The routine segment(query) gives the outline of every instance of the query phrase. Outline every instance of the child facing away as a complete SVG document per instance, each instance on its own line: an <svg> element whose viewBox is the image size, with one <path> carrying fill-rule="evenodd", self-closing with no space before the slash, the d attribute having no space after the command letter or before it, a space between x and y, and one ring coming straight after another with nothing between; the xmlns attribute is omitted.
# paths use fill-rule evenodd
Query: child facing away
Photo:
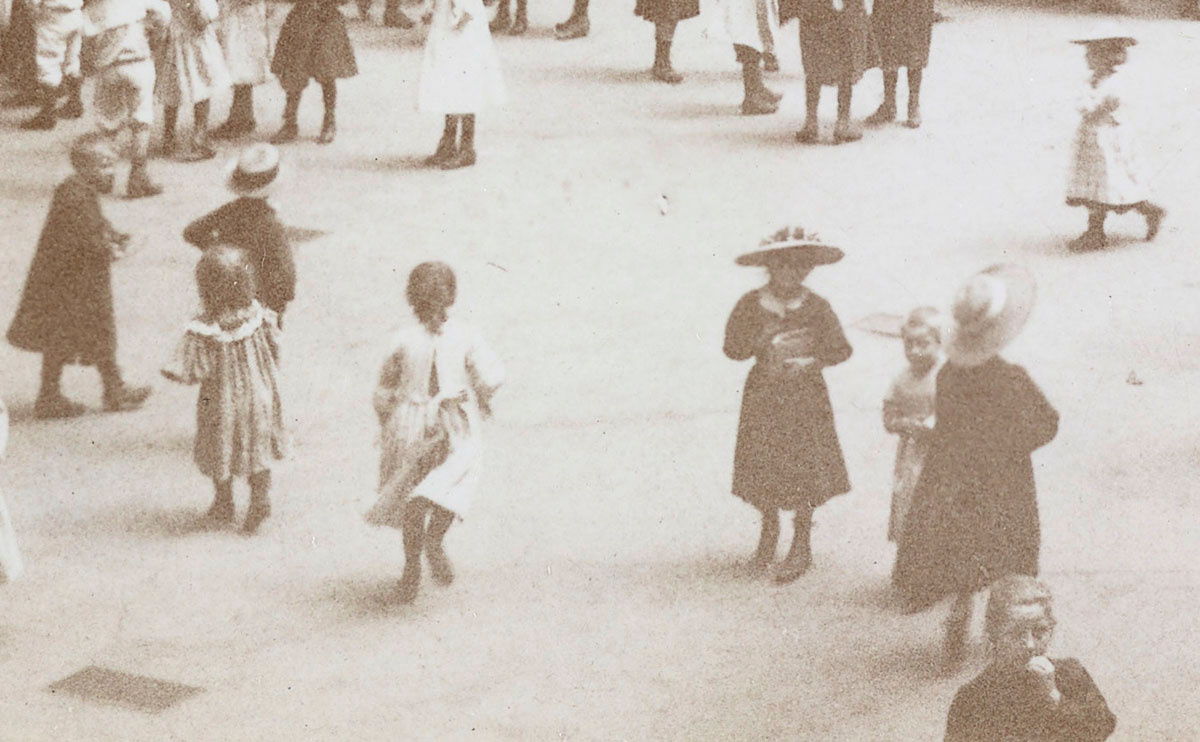
<svg viewBox="0 0 1200 742"><path fill-rule="evenodd" d="M883 403L883 425L888 432L899 436L894 471L893 490L887 540L897 542L903 532L903 521L909 507L929 446L929 437L934 427L937 373L942 363L941 352L942 333L939 313L933 307L919 307L911 312L901 330L904 352L909 365L894 380Z"/></svg>
<svg viewBox="0 0 1200 742"><path fill-rule="evenodd" d="M453 580L453 570L443 548L443 538L456 516L461 518L474 497L482 459L480 432L483 419L490 415L490 401L502 383L505 369L475 328L448 315L456 297L456 278L451 268L442 262L426 262L415 267L409 276L406 293L418 323L397 333L373 399L381 427L380 498L365 517L369 523L401 528L406 561L399 587L399 600L410 603L418 593L421 576L421 553L426 553L434 581L445 586Z"/></svg>
<svg viewBox="0 0 1200 742"><path fill-rule="evenodd" d="M200 384L194 459L200 471L214 482L215 498L206 516L217 523L228 523L234 518L233 477L248 477L252 496L242 531L253 534L271 511L269 496L272 462L283 458L287 448L278 381L279 335L275 314L256 301L253 274L243 251L223 245L206 250L196 267L196 281L204 313L190 322L171 362L162 372L167 379L186 384Z"/></svg>
<svg viewBox="0 0 1200 742"><path fill-rule="evenodd" d="M945 742L1006 742L1013 739L1032 742L1097 742L1107 739L1115 729L1116 720L1089 674L1076 658L1051 659L1046 655L1055 625L1051 593L1042 583L1031 577L1015 575L999 579L991 587L986 613L986 630L992 649L992 662L974 679L958 690L948 713Z"/></svg>
<svg viewBox="0 0 1200 742"><path fill-rule="evenodd" d="M1139 159L1134 134L1122 108L1122 92L1116 70L1127 60L1128 48L1138 42L1114 22L1105 20L1084 37L1072 42L1085 46L1086 62L1092 74L1086 94L1080 105L1081 120L1075 138L1073 163L1066 201L1069 206L1082 206L1088 210L1088 229L1070 245L1074 251L1099 250L1108 244L1103 224L1109 212L1124 213L1130 210L1137 210L1146 220L1146 240L1151 242L1158 233L1165 210L1151 201L1146 169Z"/></svg>
<svg viewBox="0 0 1200 742"><path fill-rule="evenodd" d="M271 67L286 95L283 125L271 141L276 144L292 142L298 138L298 113L301 95L311 79L321 86L324 108L323 125L317 141L321 144L328 144L334 141L336 134L337 79L355 77L358 73L355 55L339 6L342 0L295 0L295 4L286 17L279 33Z"/></svg>
<svg viewBox="0 0 1200 742"><path fill-rule="evenodd" d="M23 571L23 565L20 553L17 547L13 530L6 503L2 492L0 492L0 584L19 578ZM8 413L2 398L0 400L0 460L3 460L8 438Z"/></svg>

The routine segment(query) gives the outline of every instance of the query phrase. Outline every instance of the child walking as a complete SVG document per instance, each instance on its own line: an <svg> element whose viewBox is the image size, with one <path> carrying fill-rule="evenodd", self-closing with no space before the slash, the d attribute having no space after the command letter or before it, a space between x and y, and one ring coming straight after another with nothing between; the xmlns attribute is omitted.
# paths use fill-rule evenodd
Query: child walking
<svg viewBox="0 0 1200 742"><path fill-rule="evenodd" d="M157 73L157 97L163 105L163 151L169 155L176 149L176 125L180 105L186 100L193 105L193 129L191 150L185 158L189 161L201 161L215 158L216 152L209 143L209 116L211 95L228 87L230 78L216 32L219 10L216 0L171 0L172 12L165 47L161 50Z"/></svg>
<svg viewBox="0 0 1200 742"><path fill-rule="evenodd" d="M896 97L899 67L907 70L908 99L906 127L917 128L921 125L920 100L923 71L928 63L935 14L933 0L875 0L871 16L871 25L879 51L884 83L884 98L878 110L865 120L870 124L880 124L894 121L897 115Z"/></svg>
<svg viewBox="0 0 1200 742"><path fill-rule="evenodd" d="M418 95L419 112L442 114L445 118L443 134L434 154L425 160L428 166L449 169L468 167L476 163L474 140L476 113L490 105L501 105L507 100L498 60L481 0L433 0L433 14L423 56Z"/></svg>
<svg viewBox="0 0 1200 742"><path fill-rule="evenodd" d="M20 577L23 572L23 562L15 538L14 531L2 491L0 491L0 584L14 580ZM7 409L2 399L0 399L0 461L2 461L5 453L9 432L8 425L9 421Z"/></svg>
<svg viewBox="0 0 1200 742"><path fill-rule="evenodd" d="M806 234L802 228L784 228L762 241L759 249L737 258L738 265L765 267L769 274L768 284L741 297L726 325L724 352L732 361L755 359L744 386L735 453L732 493L758 509L762 517L760 541L750 564L751 574L760 575L774 562L779 534L779 510L794 510L795 534L786 559L778 566L773 579L780 584L793 582L806 572L811 563L810 534L814 509L835 496L851 490L822 369L845 362L853 352L829 303L803 285L813 267L835 263L844 256L840 249L826 245L814 234Z"/></svg>
<svg viewBox="0 0 1200 742"><path fill-rule="evenodd" d="M419 323L398 333L382 371L373 401L381 426L380 499L366 516L369 523L401 528L406 562L399 587L399 600L410 603L417 596L421 575L421 552L427 554L433 579L444 586L453 580L453 570L443 548L443 538L456 516L462 518L474 495L481 464L480 431L483 419L491 415L490 401L503 382L504 368L474 328L447 315L456 298L456 278L450 267L437 261L419 264L408 277L407 298Z"/></svg>
<svg viewBox="0 0 1200 742"><path fill-rule="evenodd" d="M908 509L928 451L930 434L934 424L936 380L941 363L941 332L938 311L930 307L919 307L911 312L901 330L905 356L909 365L894 380L883 403L883 425L888 432L899 436L894 470L893 489L887 539L896 543L903 532L903 522Z"/></svg>
<svg viewBox="0 0 1200 742"><path fill-rule="evenodd" d="M1127 60L1128 48L1138 42L1113 21L1105 21L1085 37L1072 42L1085 46L1086 61L1092 73L1086 94L1080 106L1081 119L1074 142L1074 159L1067 196L1067 205L1085 207L1088 212L1088 228L1071 246L1073 250L1082 251L1101 249L1107 244L1104 225L1108 212L1122 213L1136 209L1146 220L1146 240L1151 242L1158 233L1165 211L1150 200L1146 171L1138 156L1133 132L1121 107L1122 91L1116 74L1119 66Z"/></svg>
<svg viewBox="0 0 1200 742"><path fill-rule="evenodd" d="M1069 740L1073 742L1100 742L1111 736L1117 722L1095 683L1079 661L1072 658L1051 659L1046 655L1055 627L1051 594L1045 585L1030 576L1014 575L993 582L986 611L986 630L992 649L992 661L980 674L957 692L948 713L945 742L1006 742L1010 740Z"/></svg>
<svg viewBox="0 0 1200 742"><path fill-rule="evenodd" d="M276 144L292 142L298 138L297 116L302 93L311 80L316 80L322 89L324 116L318 143L328 144L334 141L336 134L337 79L357 76L355 55L339 5L342 0L297 0L285 19L280 31L271 67L286 94L283 126L271 141Z"/></svg>
<svg viewBox="0 0 1200 742"><path fill-rule="evenodd" d="M233 478L248 477L252 496L242 531L252 535L270 514L271 463L284 457L287 445L278 384L279 334L274 313L256 302L253 274L244 254L235 248L221 246L206 250L196 267L196 280L203 312L189 324L170 364L161 371L166 378L184 384L200 384L193 458L201 473L213 480L215 496L206 516L219 524L234 520Z"/></svg>
<svg viewBox="0 0 1200 742"><path fill-rule="evenodd" d="M972 277L958 292L953 305L954 328L947 349L948 360L936 379L935 423L927 456L899 542L893 580L910 612L928 609L947 596L955 596L946 625L944 648L947 669L957 668L966 655L974 594L1002 575L1019 574L1037 576L1040 545L1040 529L1032 452L1050 442L1057 433L1059 416L1026 371L997 355L1021 331L1032 311L1037 288L1030 273L1016 265L994 265Z"/></svg>

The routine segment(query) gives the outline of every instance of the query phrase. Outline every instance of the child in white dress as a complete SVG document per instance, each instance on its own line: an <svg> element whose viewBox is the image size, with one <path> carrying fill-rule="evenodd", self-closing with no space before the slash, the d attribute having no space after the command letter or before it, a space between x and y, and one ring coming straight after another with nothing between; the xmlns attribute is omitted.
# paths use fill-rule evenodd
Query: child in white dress
<svg viewBox="0 0 1200 742"><path fill-rule="evenodd" d="M1084 38L1072 42L1086 46L1086 60L1092 74L1086 94L1080 105L1081 121L1077 130L1074 146L1074 159L1066 201L1068 205L1085 207L1089 214L1087 231L1072 243L1072 249L1080 251L1100 249L1107 244L1104 223L1108 212L1122 213L1134 209L1145 217L1147 226L1146 241L1154 240L1166 211L1150 200L1146 169L1139 159L1132 130L1121 107L1122 91L1116 74L1117 68L1127 60L1127 48L1138 42L1114 22L1105 21Z"/></svg>

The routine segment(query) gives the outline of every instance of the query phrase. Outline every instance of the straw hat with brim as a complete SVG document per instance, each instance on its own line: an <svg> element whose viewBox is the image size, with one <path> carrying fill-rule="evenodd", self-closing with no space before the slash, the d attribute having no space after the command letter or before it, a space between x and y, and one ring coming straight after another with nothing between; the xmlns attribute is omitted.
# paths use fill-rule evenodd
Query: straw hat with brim
<svg viewBox="0 0 1200 742"><path fill-rule="evenodd" d="M759 249L742 255L736 259L736 264L744 266L766 266L800 264L812 266L836 263L844 257L844 253L841 249L825 244L816 233L807 233L801 228L790 229L785 227L769 237L762 240Z"/></svg>
<svg viewBox="0 0 1200 742"><path fill-rule="evenodd" d="M954 324L946 351L950 362L962 366L973 366L981 364L996 354L1018 336L1031 314L1036 298L1036 285L1032 276L1025 268L1010 263L992 266L975 275L960 289L953 302L952 313Z"/></svg>
<svg viewBox="0 0 1200 742"><path fill-rule="evenodd" d="M1128 46L1137 45L1137 41L1122 24L1115 21L1106 19L1093 25L1086 34L1070 42L1076 44L1117 43Z"/></svg>
<svg viewBox="0 0 1200 742"><path fill-rule="evenodd" d="M265 197L269 192L270 187L277 179L280 169L280 160L278 150L270 144L263 143L249 146L242 151L237 159L231 162L228 167L227 185L231 191L245 197Z"/></svg>

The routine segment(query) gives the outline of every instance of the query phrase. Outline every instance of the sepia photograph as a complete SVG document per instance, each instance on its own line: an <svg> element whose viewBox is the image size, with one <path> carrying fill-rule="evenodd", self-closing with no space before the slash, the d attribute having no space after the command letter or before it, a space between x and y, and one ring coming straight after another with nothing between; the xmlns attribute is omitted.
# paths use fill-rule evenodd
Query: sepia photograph
<svg viewBox="0 0 1200 742"><path fill-rule="evenodd" d="M1200 196L1200 1L1171 0L0 0L0 730L0 742L567 742L1197 742L1200 732Z"/></svg>

